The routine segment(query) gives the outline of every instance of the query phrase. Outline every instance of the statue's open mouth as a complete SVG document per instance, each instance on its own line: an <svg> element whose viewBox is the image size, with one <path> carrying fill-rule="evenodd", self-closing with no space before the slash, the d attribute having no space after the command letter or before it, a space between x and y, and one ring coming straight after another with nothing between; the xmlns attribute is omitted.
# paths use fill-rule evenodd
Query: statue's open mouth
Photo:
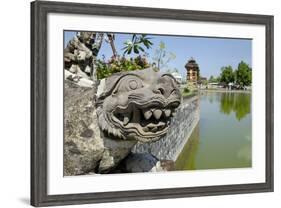
<svg viewBox="0 0 281 208"><path fill-rule="evenodd" d="M175 101L165 105L158 102L151 102L148 104L143 104L131 103L126 107L118 107L114 110L113 115L113 120L118 123L121 128L128 133L135 134L136 136L143 137L143 139L152 139L161 136L167 132L168 127L171 117L175 116L175 109L179 106L180 102Z"/></svg>

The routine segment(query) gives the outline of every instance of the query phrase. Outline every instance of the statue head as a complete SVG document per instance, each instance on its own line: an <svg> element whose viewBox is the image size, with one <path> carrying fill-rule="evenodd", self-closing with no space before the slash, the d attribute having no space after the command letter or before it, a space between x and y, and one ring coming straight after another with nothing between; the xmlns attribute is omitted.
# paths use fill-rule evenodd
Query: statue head
<svg viewBox="0 0 281 208"><path fill-rule="evenodd" d="M77 36L81 43L83 43L90 49L92 49L92 45L94 44L95 40L96 32L78 32Z"/></svg>
<svg viewBox="0 0 281 208"><path fill-rule="evenodd" d="M149 142L158 140L167 133L171 117L175 114L175 109L180 105L181 99L181 95L175 79L170 74L161 74L155 71L151 68L136 71L116 73L106 79L103 92L97 97L97 108L98 122L101 130L109 136L115 138L128 139L132 139L143 142Z"/></svg>

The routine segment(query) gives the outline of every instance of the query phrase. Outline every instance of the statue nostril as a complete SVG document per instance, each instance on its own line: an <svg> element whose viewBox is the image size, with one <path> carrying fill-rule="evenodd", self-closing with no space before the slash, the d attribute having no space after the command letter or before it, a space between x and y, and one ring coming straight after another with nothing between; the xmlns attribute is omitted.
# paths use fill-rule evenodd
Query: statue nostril
<svg viewBox="0 0 281 208"><path fill-rule="evenodd" d="M177 91L175 89L171 89L167 88L169 89L165 89L162 87L157 87L154 91L153 89L154 93L163 95L166 99L167 98L171 95Z"/></svg>
<svg viewBox="0 0 281 208"><path fill-rule="evenodd" d="M164 89L160 87L159 89L158 87L158 92L160 92L160 94L164 95L165 94L165 90Z"/></svg>
<svg viewBox="0 0 281 208"><path fill-rule="evenodd" d="M156 88L154 91L153 89L154 93L164 95L165 94L165 90L161 87Z"/></svg>

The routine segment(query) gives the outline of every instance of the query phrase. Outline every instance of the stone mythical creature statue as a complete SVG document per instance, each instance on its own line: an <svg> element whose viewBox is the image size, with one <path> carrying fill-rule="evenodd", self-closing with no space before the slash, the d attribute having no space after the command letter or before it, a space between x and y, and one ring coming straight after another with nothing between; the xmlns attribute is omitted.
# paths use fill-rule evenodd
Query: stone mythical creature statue
<svg viewBox="0 0 281 208"><path fill-rule="evenodd" d="M97 107L98 123L103 132L109 137L118 139L129 140L133 140L141 142L151 142L159 140L167 132L170 120L174 113L176 108L180 105L181 99L180 92L177 86L176 80L169 74L165 74L161 75L151 68L147 69L122 73L118 73L106 79L103 91L99 96L97 102Z"/></svg>
<svg viewBox="0 0 281 208"><path fill-rule="evenodd" d="M170 121L181 101L181 95L175 79L170 74L161 74L150 68L142 70L117 73L106 79L100 84L96 102L93 101L92 89L79 86L72 82L66 79L65 86L65 112L64 169L64 175L75 175L93 173L105 173L114 171L117 166L131 153L131 150L136 143L140 142L144 143L158 140L165 135L169 127ZM156 160L152 158L152 161Z"/></svg>
<svg viewBox="0 0 281 208"><path fill-rule="evenodd" d="M93 56L95 56L95 42L94 44L96 33L94 32L79 32L73 39L69 41L69 42L64 50L64 68L74 74L76 74L84 78L89 78L91 74L91 72Z"/></svg>
<svg viewBox="0 0 281 208"><path fill-rule="evenodd" d="M116 73L102 81L98 88L97 99L89 81L91 73L93 56L96 56L94 39L95 33L87 32L81 32L69 42L64 52L65 74L66 72L64 103L64 175L77 175L84 174L116 172L117 168L131 152L134 145L139 142L143 143L156 141L166 134L169 127L170 118L174 115L176 108L180 105L181 97L176 81L170 74L161 74L152 68L141 70ZM151 167L155 164L156 158L151 158L150 162L140 162ZM74 80L75 76L85 78L83 82ZM151 170L150 168L144 167L138 168L145 171ZM141 159L147 161L149 154ZM133 160L139 161L139 157L133 157Z"/></svg>
<svg viewBox="0 0 281 208"><path fill-rule="evenodd" d="M161 74L150 68L142 70L117 73L104 80L100 85L96 102L93 101L92 89L79 86L75 83L66 80L65 85L65 113L64 168L64 175L74 175L94 173L103 173L114 172L119 164L130 155L132 149L136 143L140 142L144 143L158 140L165 135L169 127L170 121L181 101L181 96L175 79L170 74ZM143 164L155 164L155 159L151 157L150 162L141 162ZM150 171L149 167L140 167L139 169ZM137 161L140 161L139 156Z"/></svg>

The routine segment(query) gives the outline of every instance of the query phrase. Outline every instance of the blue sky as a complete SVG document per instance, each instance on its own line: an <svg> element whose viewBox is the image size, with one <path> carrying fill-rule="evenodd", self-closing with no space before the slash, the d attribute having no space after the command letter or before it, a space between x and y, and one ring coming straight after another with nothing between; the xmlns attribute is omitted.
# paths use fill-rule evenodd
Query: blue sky
<svg viewBox="0 0 281 208"><path fill-rule="evenodd" d="M167 52L172 52L176 54L176 58L168 63L168 67L172 69L177 68L180 74L184 77L186 76L186 69L183 67L192 56L200 66L200 74L202 77L219 76L221 67L231 65L235 70L237 67L239 62L242 60L252 66L252 41L248 39L211 38L203 37L176 36L149 35L153 43L152 48L146 51L149 55L148 59L152 62L151 58L152 58L161 40L165 43ZM115 45L118 53L122 55L124 51L120 50L124 47L124 42L132 37L132 34L115 33ZM110 44L104 41L97 57L101 58L103 54L108 60L112 55ZM64 46L67 46L68 41L72 39L76 32L65 31L64 34Z"/></svg>

